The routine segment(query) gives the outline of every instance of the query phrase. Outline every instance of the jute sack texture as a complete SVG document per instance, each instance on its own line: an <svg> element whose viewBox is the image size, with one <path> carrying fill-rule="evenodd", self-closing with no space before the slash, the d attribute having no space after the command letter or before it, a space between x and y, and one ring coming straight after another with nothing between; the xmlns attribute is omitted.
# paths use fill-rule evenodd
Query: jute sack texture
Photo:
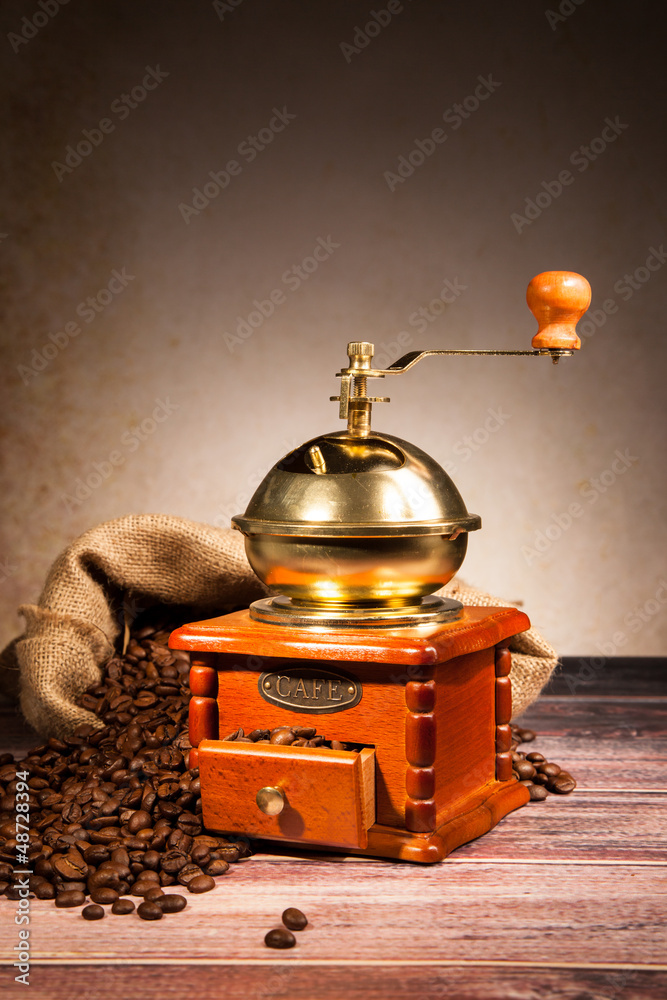
<svg viewBox="0 0 667 1000"><path fill-rule="evenodd" d="M23 605L18 609L27 622L24 634L7 647L1 657L6 673L19 669L20 704L27 721L44 736L68 736L79 724L104 725L98 717L75 704L85 690L100 681L102 665L113 655L116 641L124 627L123 612L138 607L140 601L186 606L219 614L231 607L245 605L267 594L247 562L241 533L166 515L128 515L99 525L76 539L58 558L51 569L37 605ZM514 716L519 715L536 698L557 663L556 653L532 628L511 641ZM472 606L511 606L503 601L454 581L440 592Z"/></svg>

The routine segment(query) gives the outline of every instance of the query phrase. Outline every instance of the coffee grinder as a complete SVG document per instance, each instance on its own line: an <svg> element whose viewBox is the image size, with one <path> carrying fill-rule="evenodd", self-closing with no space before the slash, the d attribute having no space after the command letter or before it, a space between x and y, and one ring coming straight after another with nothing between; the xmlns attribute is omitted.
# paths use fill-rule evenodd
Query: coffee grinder
<svg viewBox="0 0 667 1000"><path fill-rule="evenodd" d="M273 596L255 602L249 609L182 626L171 635L169 646L191 651L190 767L199 766L205 827L295 846L429 863L439 861L457 847L487 832L504 816L529 800L528 790L512 776L510 638L531 626L526 614L513 608L468 607L434 594L451 579L463 563L469 533L481 527L480 516L471 513L445 470L416 446L371 428L372 404L390 400L373 394L374 380L405 373L426 357L441 355L515 355L550 358L555 364L581 347L574 327L590 303L590 285L581 275L559 271L539 274L528 285L527 301L539 324L530 350L431 350L410 352L385 369L372 368L373 345L364 341L348 343L349 364L340 371L339 411L347 429L313 438L278 461L259 486L244 513L231 520L244 535L249 564ZM231 731L273 730L279 727L312 727L344 749L223 739Z"/></svg>

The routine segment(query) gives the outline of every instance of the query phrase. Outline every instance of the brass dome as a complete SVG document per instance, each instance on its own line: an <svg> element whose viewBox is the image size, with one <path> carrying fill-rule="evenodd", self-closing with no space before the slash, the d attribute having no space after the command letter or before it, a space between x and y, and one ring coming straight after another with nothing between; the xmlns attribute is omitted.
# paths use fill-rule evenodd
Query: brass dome
<svg viewBox="0 0 667 1000"><path fill-rule="evenodd" d="M456 487L441 466L419 448L396 437L371 431L370 435L359 439L344 431L316 437L282 458L269 472L249 502L246 513L232 518L233 524L245 535L247 556L258 577L275 593L284 595L297 604L314 608L409 607L446 584L458 570L466 552L467 532L481 527L480 517L469 514Z"/></svg>

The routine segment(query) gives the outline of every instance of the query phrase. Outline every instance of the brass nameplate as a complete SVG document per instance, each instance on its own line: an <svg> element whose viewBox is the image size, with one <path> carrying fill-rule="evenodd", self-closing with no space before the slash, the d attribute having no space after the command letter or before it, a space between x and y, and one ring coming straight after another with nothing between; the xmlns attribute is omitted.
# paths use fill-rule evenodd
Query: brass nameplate
<svg viewBox="0 0 667 1000"><path fill-rule="evenodd" d="M258 691L267 702L301 713L316 714L334 713L348 709L358 704L362 696L362 684L350 675L320 667L304 666L290 666L282 670L261 673L258 682Z"/></svg>

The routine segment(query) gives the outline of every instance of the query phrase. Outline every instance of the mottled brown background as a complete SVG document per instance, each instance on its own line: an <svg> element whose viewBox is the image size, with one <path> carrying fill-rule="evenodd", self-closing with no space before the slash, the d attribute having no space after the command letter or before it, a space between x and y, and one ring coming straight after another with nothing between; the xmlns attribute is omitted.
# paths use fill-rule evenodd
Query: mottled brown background
<svg viewBox="0 0 667 1000"><path fill-rule="evenodd" d="M594 309L612 298L618 310L588 332L581 354L557 367L532 359L433 359L385 388L393 403L376 409L375 426L415 442L451 470L469 508L483 516L483 530L472 537L463 577L478 586L519 601L562 654L664 653L667 616L664 553L664 266L630 295L618 289L665 238L662 8L653 2L597 2L557 3L407 2L358 53L341 50L385 3L237 1L233 4L70 1L23 43L12 39L40 9L38 2L10 2L0 12L4 101L5 202L0 219L4 288L2 421L4 453L0 604L3 641L18 631L17 603L36 599L48 565L69 540L97 522L129 512L168 512L222 525L243 508L255 482L291 446L338 425L335 405L328 402L350 338L390 344L405 330L411 348L528 347L535 326L523 298L531 275L550 268L578 270L592 281ZM187 225L178 207L234 156L244 169ZM438 126L448 139L392 192L383 175ZM567 167L575 180L520 234L510 218ZM276 287L287 296L250 338L230 352L224 338ZM238 157L238 145L269 123L275 106L297 116L252 163ZM77 306L123 268L134 278L90 324L77 317ZM56 174L52 165L108 116L115 128L71 173ZM581 173L568 159L616 117L628 127ZM319 237L341 244L295 292L281 276L311 253ZM456 130L441 117L489 75L500 85ZM141 83L148 65L169 74L124 120L110 110L114 101ZM446 280L464 289L420 334L410 316L436 299ZM32 376L24 372L64 326L77 318L82 331ZM131 429L150 418L158 400L168 401L173 412L139 443ZM78 503L77 481L90 479L115 451L120 464ZM573 502L582 512L565 531L557 523ZM628 455L622 474L609 473L617 450ZM484 432L490 410L503 413L498 430ZM530 551L547 527L552 538L540 555ZM466 451L466 435L481 445Z"/></svg>

